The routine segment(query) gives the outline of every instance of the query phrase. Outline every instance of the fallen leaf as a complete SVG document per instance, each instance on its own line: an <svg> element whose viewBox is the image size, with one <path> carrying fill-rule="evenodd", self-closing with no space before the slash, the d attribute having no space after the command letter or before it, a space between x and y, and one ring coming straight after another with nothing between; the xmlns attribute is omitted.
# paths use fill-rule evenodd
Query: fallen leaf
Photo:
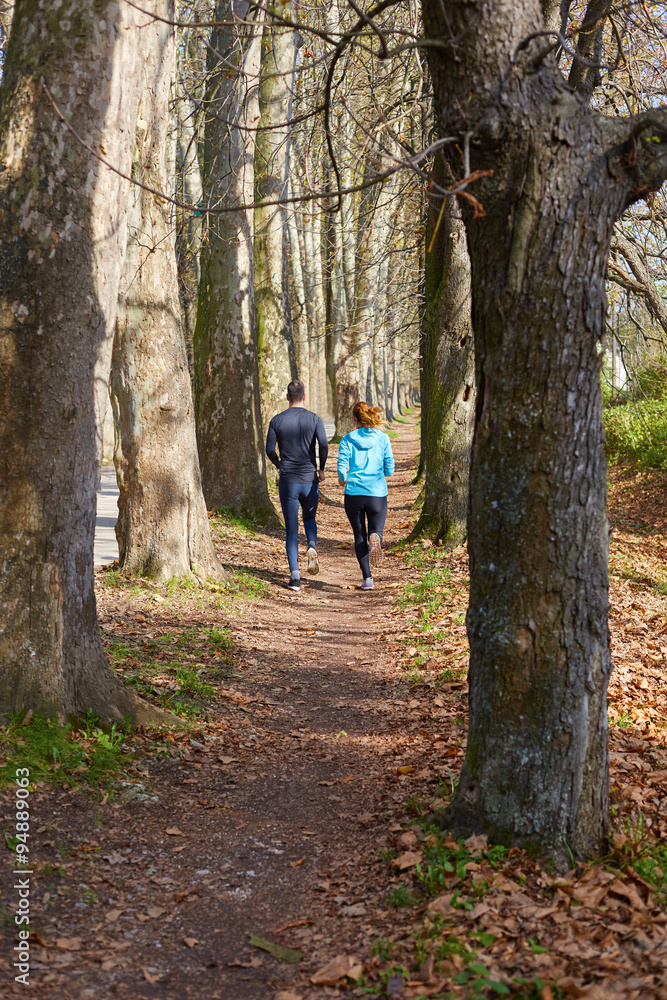
<svg viewBox="0 0 667 1000"><path fill-rule="evenodd" d="M305 856L304 856L299 859L291 863L290 862L290 867L294 867L299 866L304 862L305 858Z"/></svg>
<svg viewBox="0 0 667 1000"><path fill-rule="evenodd" d="M431 914L439 916L445 916L456 912L451 905L451 901L453 897L453 893L448 893L439 896L428 904L427 910Z"/></svg>
<svg viewBox="0 0 667 1000"><path fill-rule="evenodd" d="M147 914L149 917L154 919L159 917L167 911L164 907L156 906L152 906L147 910Z"/></svg>
<svg viewBox="0 0 667 1000"><path fill-rule="evenodd" d="M305 957L304 953L300 951L288 948L279 944L267 940L252 934L249 937L249 944L266 951L274 957L291 964L298 962Z"/></svg>
<svg viewBox="0 0 667 1000"><path fill-rule="evenodd" d="M200 944L199 940L193 937L184 937L183 941L187 946L189 948L193 948L197 945Z"/></svg>
<svg viewBox="0 0 667 1000"><path fill-rule="evenodd" d="M396 774L401 775L405 775L410 773L414 771L414 767L410 765L401 766L396 768Z"/></svg>
<svg viewBox="0 0 667 1000"><path fill-rule="evenodd" d="M349 917L360 917L366 915L366 908L364 902L341 907L342 914Z"/></svg>
<svg viewBox="0 0 667 1000"><path fill-rule="evenodd" d="M159 981L160 977L160 973L152 974L143 966L140 966L142 972L146 981L150 984L155 984Z"/></svg>
<svg viewBox="0 0 667 1000"><path fill-rule="evenodd" d="M364 967L356 956L336 956L326 965L321 968L311 977L310 981L315 985L334 985L344 978L358 979ZM357 973L357 969L362 970Z"/></svg>
<svg viewBox="0 0 667 1000"><path fill-rule="evenodd" d="M402 854L392 862L392 865L402 871L414 866L418 862L422 860L422 851L409 852L409 851Z"/></svg>
<svg viewBox="0 0 667 1000"><path fill-rule="evenodd" d="M107 862L112 865L117 864L124 863L128 860L124 856L112 851L110 854L102 856L103 860L109 861Z"/></svg>
<svg viewBox="0 0 667 1000"><path fill-rule="evenodd" d="M122 914L123 910L117 909L113 909L108 911L105 915L105 920L110 923L115 923L119 918Z"/></svg>
<svg viewBox="0 0 667 1000"><path fill-rule="evenodd" d="M174 826L175 827L170 827L166 829L166 835L171 836L185 836L179 828Z"/></svg>
<svg viewBox="0 0 667 1000"><path fill-rule="evenodd" d="M289 929L312 925L314 921L310 919L302 919L304 920L295 921L285 924L278 928L273 931L273 933L279 933L283 931Z"/></svg>
<svg viewBox="0 0 667 1000"><path fill-rule="evenodd" d="M464 845L473 851L484 850L488 847L488 836L483 834L479 835L473 834L464 841Z"/></svg>
<svg viewBox="0 0 667 1000"><path fill-rule="evenodd" d="M81 949L81 938L58 938L56 941L56 947L60 949L72 951L77 951Z"/></svg>

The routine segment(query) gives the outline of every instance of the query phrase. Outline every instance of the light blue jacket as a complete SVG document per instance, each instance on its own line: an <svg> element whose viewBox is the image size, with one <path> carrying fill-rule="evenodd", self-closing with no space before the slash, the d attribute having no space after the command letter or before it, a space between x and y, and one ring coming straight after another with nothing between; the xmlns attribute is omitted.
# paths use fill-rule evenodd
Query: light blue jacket
<svg viewBox="0 0 667 1000"><path fill-rule="evenodd" d="M388 490L385 476L393 475L395 466L393 454L389 437L383 432L375 428L363 427L351 432L344 436L340 443L338 456L337 469L339 480L346 481L345 493L352 495L376 496L382 497L387 495Z"/></svg>

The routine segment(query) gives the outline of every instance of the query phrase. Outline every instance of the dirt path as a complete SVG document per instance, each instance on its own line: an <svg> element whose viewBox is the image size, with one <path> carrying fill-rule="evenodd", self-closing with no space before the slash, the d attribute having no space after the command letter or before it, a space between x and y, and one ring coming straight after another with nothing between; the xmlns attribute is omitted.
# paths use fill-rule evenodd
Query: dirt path
<svg viewBox="0 0 667 1000"><path fill-rule="evenodd" d="M395 767L414 753L396 742L425 723L417 716L406 726L407 690L400 688L386 634L400 612L393 596L406 579L400 559L389 552L371 593L357 589L361 580L335 474L334 453L319 515L321 573L305 580L299 595L285 590L284 547L278 533L261 533L222 550L223 561L258 571L272 583L267 596L251 603L231 622L241 682L227 681L207 727L196 738L184 737L174 743L173 756L144 755L144 766L127 774L134 783L141 778L158 802L97 803L82 792L43 790L33 796L33 821L40 822L40 801L49 820L38 829L33 848L47 872L35 878L31 993L41 997L105 997L243 1000L339 995L337 988L311 985L308 977L336 954L367 955L387 920L395 930L401 911L386 911L391 872L378 857L403 809L408 789ZM186 615L162 611L136 594L110 601L103 591L100 601L102 627L137 644L175 626L212 626L223 617L203 601ZM416 491L410 484L418 443L414 417L393 443L398 468L391 484L385 545L405 535ZM304 951L303 961L291 965L249 945L250 933ZM64 856L58 879L54 875L54 848ZM434 772L423 773L417 785L437 779Z"/></svg>

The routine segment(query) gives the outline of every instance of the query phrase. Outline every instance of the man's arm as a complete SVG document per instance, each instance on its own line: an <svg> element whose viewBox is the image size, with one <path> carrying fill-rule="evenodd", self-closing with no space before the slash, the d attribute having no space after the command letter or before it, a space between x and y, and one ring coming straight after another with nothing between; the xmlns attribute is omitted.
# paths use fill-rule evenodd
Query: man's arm
<svg viewBox="0 0 667 1000"><path fill-rule="evenodd" d="M267 456L271 462L276 468L280 469L280 463L276 451L277 438L273 420L271 420L267 434L266 445L266 452Z"/></svg>
<svg viewBox="0 0 667 1000"><path fill-rule="evenodd" d="M324 424L321 417L318 417L316 427L316 436L318 444L319 456L320 481L325 480L323 475L328 455L328 443Z"/></svg>

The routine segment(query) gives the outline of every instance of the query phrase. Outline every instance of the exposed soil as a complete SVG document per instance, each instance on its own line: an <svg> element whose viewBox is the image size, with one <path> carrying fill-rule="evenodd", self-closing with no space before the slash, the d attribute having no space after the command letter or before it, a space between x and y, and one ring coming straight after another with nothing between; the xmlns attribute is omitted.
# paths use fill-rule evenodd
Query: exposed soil
<svg viewBox="0 0 667 1000"><path fill-rule="evenodd" d="M663 716L667 607L656 585L662 536L642 527L644 571L623 557L637 510L651 518L644 479L633 492L619 472L611 497L619 505L612 563L614 650L618 667L612 687L612 770L617 852L629 851L613 876L599 866L556 877L522 854L508 859L506 868L492 867L483 841L451 846L468 867L445 880L442 894L429 904L415 867L429 843L425 820L454 784L465 750L466 644L464 623L467 563L464 549L441 558L456 594L439 612L442 641L434 641L428 662L419 659L418 611L395 601L407 583L419 577L392 548L415 522L413 474L418 443L413 417L393 443L398 468L390 487L385 559L373 591L364 593L335 474L335 448L319 514L321 574L304 578L300 594L289 593L282 534L271 530L251 535L228 531L219 551L225 565L251 570L271 585L265 595L251 601L240 596L231 612L228 598L209 589L170 596L99 586L98 603L104 635L140 651L162 636L183 635L183 656L218 679L209 718L182 732L137 735L129 741L136 754L124 777L153 801L105 799L80 789L42 784L32 795L31 995L49 1000L118 997L134 1000L295 1000L362 995L353 981L361 974L385 996L462 996L475 985L457 978L468 959L447 943L455 935L476 940L481 962L504 983L521 974L537 986L523 997L662 998L667 956L666 917L650 885L632 867L638 816L664 839L667 771ZM231 657L188 647L189 635L224 624L234 633ZM4 998L25 993L10 969L15 927L6 923L0 959ZM285 962L250 944L250 934L303 952L301 961ZM1 906L12 920L11 854L5 851ZM434 927L440 957L435 963L422 939ZM413 906L392 906L391 895L399 886ZM338 955L340 973L312 977ZM12 819L10 795L0 798L5 823ZM116 666L127 674L138 661L129 654Z"/></svg>

